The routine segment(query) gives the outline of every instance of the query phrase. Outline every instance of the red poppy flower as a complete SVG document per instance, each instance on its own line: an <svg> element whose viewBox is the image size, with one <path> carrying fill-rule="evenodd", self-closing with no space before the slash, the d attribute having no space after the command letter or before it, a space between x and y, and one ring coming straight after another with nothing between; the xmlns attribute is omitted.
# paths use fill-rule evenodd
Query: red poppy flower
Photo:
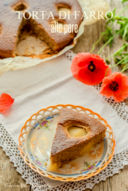
<svg viewBox="0 0 128 191"><path fill-rule="evenodd" d="M111 71L109 67L100 56L94 54L86 53L80 53L76 55L72 62L71 69L72 72L74 77L78 80L88 85L96 85L100 83L107 74L108 76L111 72Z"/></svg>
<svg viewBox="0 0 128 191"><path fill-rule="evenodd" d="M14 101L14 99L9 95L5 93L3 93L2 95L1 93L0 100L0 113L4 114L5 112L9 110L12 105Z"/></svg>
<svg viewBox="0 0 128 191"><path fill-rule="evenodd" d="M101 89L100 93L105 96L108 97L113 97L115 101L120 102L127 98L128 96L128 76L125 75L121 73L117 72L113 73L113 74L109 76L104 78Z"/></svg>

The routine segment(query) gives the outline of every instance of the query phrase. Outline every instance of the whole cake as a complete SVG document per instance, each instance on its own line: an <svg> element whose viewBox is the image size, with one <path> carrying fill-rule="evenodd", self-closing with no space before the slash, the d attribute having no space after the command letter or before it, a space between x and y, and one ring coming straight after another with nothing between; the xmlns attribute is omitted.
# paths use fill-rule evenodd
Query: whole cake
<svg viewBox="0 0 128 191"><path fill-rule="evenodd" d="M46 0L48 1L40 0L7 0L5 1L0 1L0 56L1 58L18 56L17 55L38 57L42 58L55 53L62 49L67 45L72 43L75 36L76 36L75 25L76 23L79 26L83 18L82 10L77 0ZM73 27L73 30L70 32L66 32L63 30L65 25L69 26L70 23ZM53 27L54 24L58 24L60 31L55 31L54 33L51 29L51 25ZM68 12L69 17L65 16L60 18L60 12ZM35 42L32 37L42 40L40 42ZM28 48L31 43L32 45L31 50ZM35 52L35 46L39 46L37 50ZM45 48L42 51L42 45ZM32 36L29 39L28 36Z"/></svg>
<svg viewBox="0 0 128 191"><path fill-rule="evenodd" d="M80 113L71 109L63 109L60 114L59 119L56 130L55 136L53 140L51 151L50 164L49 162L48 170L53 171L60 167L67 162L76 158L80 156L86 152L93 146L103 140L105 136L106 128L101 122L94 118L89 116L90 115Z"/></svg>

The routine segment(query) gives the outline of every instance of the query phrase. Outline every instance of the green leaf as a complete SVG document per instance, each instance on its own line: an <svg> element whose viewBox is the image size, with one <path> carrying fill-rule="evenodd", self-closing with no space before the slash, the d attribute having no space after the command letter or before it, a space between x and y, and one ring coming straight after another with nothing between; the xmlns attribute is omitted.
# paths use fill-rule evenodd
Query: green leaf
<svg viewBox="0 0 128 191"><path fill-rule="evenodd" d="M110 49L114 44L114 42L120 38L122 40L122 44L123 44L114 54L109 56L109 57L113 58L115 62L114 66L120 65L122 69L122 71L124 71L128 70L128 17L127 17L121 14L128 10L128 6L124 6L122 10L121 10L118 14L116 9L115 8L112 12L112 14L108 13L106 19L106 28L104 32L102 32L99 38L94 44L92 48L92 51L94 51L97 45L102 43L102 45L98 52L98 54L102 54L101 53L104 49L106 46L110 46ZM128 2L128 0L122 0L122 3ZM109 60L107 60L107 63L110 64ZM113 18L112 16L113 14Z"/></svg>
<svg viewBox="0 0 128 191"><path fill-rule="evenodd" d="M122 0L122 3L128 2L128 0Z"/></svg>

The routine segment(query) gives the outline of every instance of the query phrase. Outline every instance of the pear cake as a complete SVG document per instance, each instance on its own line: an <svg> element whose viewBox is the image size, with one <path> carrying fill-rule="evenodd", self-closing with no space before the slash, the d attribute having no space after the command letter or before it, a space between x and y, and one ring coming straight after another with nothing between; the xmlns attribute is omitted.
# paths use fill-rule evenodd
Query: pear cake
<svg viewBox="0 0 128 191"><path fill-rule="evenodd" d="M96 144L97 144L104 140L106 129L105 125L103 124L98 120L84 113L80 113L71 109L66 108L61 110L58 121L54 138L52 143L51 152L49 163L47 169L50 171L56 171L56 169L61 167L66 163L76 158L81 156Z"/></svg>
<svg viewBox="0 0 128 191"><path fill-rule="evenodd" d="M4 1L0 0L0 5L0 58L3 58L19 56L27 56L43 58L55 54L61 50L66 46L73 43L73 40L77 33L76 34L75 27L75 23L79 27L83 19L83 14L82 9L77 0L46 0L48 1L42 0L8 0ZM51 28L55 22L59 26L63 27L71 24L73 27L73 31L65 33L64 30L52 32ZM70 17L63 18L59 18L60 12L65 11L69 13ZM45 10L44 18L41 17L41 12ZM32 17L32 13L35 11L38 15ZM76 11L78 12L77 17L74 16ZM52 16L50 18L51 12Z"/></svg>

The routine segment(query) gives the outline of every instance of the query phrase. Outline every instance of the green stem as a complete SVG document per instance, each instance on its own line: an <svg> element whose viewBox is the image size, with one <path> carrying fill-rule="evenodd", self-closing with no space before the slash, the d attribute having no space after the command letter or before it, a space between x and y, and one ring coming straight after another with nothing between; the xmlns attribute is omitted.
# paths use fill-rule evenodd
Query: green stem
<svg viewBox="0 0 128 191"><path fill-rule="evenodd" d="M98 54L102 54L101 53L106 46L114 39L114 36L112 37L99 49Z"/></svg>
<svg viewBox="0 0 128 191"><path fill-rule="evenodd" d="M126 57L125 57L115 64L117 65L124 64L122 63L127 63L128 56Z"/></svg>
<svg viewBox="0 0 128 191"><path fill-rule="evenodd" d="M113 54L114 57L120 54L121 53L122 55L122 51L126 50L124 49L128 47L128 43L126 44L125 44L118 50Z"/></svg>
<svg viewBox="0 0 128 191"><path fill-rule="evenodd" d="M100 43L105 34L105 32L101 33L101 34L99 38L93 45L91 51L90 49L90 53L91 53L95 50L96 46Z"/></svg>

